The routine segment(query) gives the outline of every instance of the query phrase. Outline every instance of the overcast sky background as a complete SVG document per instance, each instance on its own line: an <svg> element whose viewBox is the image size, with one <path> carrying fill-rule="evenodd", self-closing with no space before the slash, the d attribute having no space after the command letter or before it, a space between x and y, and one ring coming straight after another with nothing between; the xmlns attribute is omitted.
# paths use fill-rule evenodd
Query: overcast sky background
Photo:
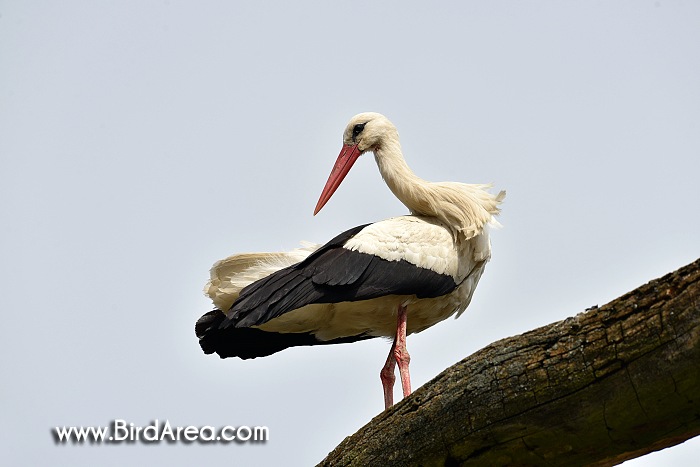
<svg viewBox="0 0 700 467"><path fill-rule="evenodd" d="M432 181L490 182L509 193L500 220L505 227L492 235L493 256L467 313L408 339L415 389L490 342L581 313L700 257L700 53L700 1L551 2L237 2L166 1L0 1L0 306L4 321L1 327L0 441L5 465L205 465L312 465L384 409L379 374L390 345L382 340L321 348L296 348L256 361L223 360L202 354L193 332L194 321L212 306L201 291L213 262L236 252L288 250L305 240L322 243L349 227L406 213L381 180L371 155L360 160L329 204L314 218L311 213L341 145L341 134L350 117L365 110L385 113L398 127L407 161L418 175ZM173 444L55 445L50 430L56 426L103 426L118 418L144 427L156 418L177 425L268 425L271 439L264 445ZM690 465L700 456L699 440L628 463L633 466Z"/></svg>

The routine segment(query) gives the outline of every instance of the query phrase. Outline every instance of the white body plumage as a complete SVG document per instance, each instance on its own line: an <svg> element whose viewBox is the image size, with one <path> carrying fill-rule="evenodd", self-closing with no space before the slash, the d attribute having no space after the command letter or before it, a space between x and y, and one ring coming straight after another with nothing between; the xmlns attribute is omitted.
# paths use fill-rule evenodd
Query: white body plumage
<svg viewBox="0 0 700 467"><path fill-rule="evenodd" d="M342 245L344 249L377 256L388 261L404 260L418 268L428 269L442 275L449 275L457 285L453 291L440 297L418 299L411 295L392 295L354 302L311 304L284 314L257 327L266 331L282 333L313 333L320 341L366 333L373 336L393 337L395 333L396 309L399 304L410 305L410 319L407 324L408 334L419 332L443 320L457 312L461 314L468 306L485 265L491 254L488 232L486 228L469 239L454 237L446 226L436 219L422 216L401 216L368 225ZM307 244L301 248L287 252L235 255L215 263L210 272L211 278L204 289L218 309L230 309L243 288L279 270L303 261L321 245Z"/></svg>

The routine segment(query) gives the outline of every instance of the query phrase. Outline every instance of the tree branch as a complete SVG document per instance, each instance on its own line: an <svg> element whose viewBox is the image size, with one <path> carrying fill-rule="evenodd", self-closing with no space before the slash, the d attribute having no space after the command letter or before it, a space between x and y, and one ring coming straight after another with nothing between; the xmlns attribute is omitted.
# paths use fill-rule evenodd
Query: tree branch
<svg viewBox="0 0 700 467"><path fill-rule="evenodd" d="M320 466L409 465L438 466L478 465L614 465L649 452L674 445L700 434L700 259L693 263L624 295L608 304L535 330L494 343L449 368L400 403L379 415L353 435L347 438L321 462Z"/></svg>

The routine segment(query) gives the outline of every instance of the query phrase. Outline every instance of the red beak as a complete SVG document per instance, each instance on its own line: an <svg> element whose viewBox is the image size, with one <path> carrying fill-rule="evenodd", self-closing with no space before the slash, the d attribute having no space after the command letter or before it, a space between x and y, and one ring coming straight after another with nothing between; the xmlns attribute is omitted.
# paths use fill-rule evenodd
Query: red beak
<svg viewBox="0 0 700 467"><path fill-rule="evenodd" d="M333 195L361 153L357 145L344 145L341 150L320 197L314 211L314 216L318 213Z"/></svg>

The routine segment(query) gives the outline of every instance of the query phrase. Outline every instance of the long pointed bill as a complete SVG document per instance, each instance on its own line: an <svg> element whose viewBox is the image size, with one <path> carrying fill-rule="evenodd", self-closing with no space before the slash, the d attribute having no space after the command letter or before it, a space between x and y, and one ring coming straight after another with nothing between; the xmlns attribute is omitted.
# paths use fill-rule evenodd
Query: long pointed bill
<svg viewBox="0 0 700 467"><path fill-rule="evenodd" d="M314 211L314 216L318 213L333 195L361 153L357 145L344 145L341 150L320 197Z"/></svg>

